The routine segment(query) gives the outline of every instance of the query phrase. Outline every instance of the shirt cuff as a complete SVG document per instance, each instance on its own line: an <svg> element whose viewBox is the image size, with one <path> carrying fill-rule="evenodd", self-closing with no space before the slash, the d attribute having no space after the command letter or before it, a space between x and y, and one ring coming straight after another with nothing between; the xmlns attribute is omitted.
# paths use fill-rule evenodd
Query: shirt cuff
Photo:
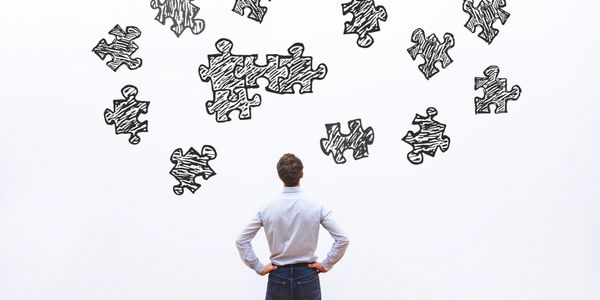
<svg viewBox="0 0 600 300"><path fill-rule="evenodd" d="M255 273L260 273L264 268L266 266L259 261L255 267L253 269L257 272Z"/></svg>
<svg viewBox="0 0 600 300"><path fill-rule="evenodd" d="M322 262L321 264L325 269L326 271L330 271L332 266L326 261Z"/></svg>

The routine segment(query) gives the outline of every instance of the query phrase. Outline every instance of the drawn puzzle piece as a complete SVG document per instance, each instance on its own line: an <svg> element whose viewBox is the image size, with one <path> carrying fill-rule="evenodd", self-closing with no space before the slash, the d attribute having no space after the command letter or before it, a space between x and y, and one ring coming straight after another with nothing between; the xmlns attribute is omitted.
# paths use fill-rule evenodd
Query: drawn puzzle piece
<svg viewBox="0 0 600 300"><path fill-rule="evenodd" d="M463 4L463 11L469 14L471 16L465 25L472 33L476 33L476 27L481 27L481 31L478 36L490 45L499 33L499 30L493 27L494 23L498 20L504 25L510 16L510 14L503 9L506 5L506 0L481 0L477 7L474 6L474 0L465 0Z"/></svg>
<svg viewBox="0 0 600 300"><path fill-rule="evenodd" d="M233 93L227 90L213 91L214 100L206 103L207 112L211 115L215 115L217 122L222 123L231 121L230 114L235 111L239 111L238 118L241 120L246 120L251 119L251 110L253 107L257 107L261 105L261 95L255 95L251 98L248 98L248 92L245 88L235 89Z"/></svg>
<svg viewBox="0 0 600 300"><path fill-rule="evenodd" d="M510 91L507 88L507 79L498 77L500 70L498 66L489 66L484 72L485 77L475 77L475 90L482 88L484 89L484 98L475 97L476 114L490 113L490 106L495 105L495 114L503 113L507 113L507 101L515 101L519 99L522 91L519 85L513 86Z"/></svg>
<svg viewBox="0 0 600 300"><path fill-rule="evenodd" d="M312 67L313 57L303 56L305 48L304 45L300 43L296 43L288 49L289 56L279 56L279 66L287 68L289 73L287 77L279 79L279 90L275 93L284 94L294 94L294 85L298 84L301 86L300 90L300 94L308 93L312 93L312 85L314 80L321 80L325 78L328 72L326 64L320 64L316 70Z"/></svg>
<svg viewBox="0 0 600 300"><path fill-rule="evenodd" d="M267 64L263 66L261 65L257 65L256 62L258 55L250 55L245 57L244 63L243 67L239 67L236 71L236 77L245 79L245 86L248 88L259 88L257 81L260 78L267 79L269 83L266 90L270 92L277 93L279 90L279 80L287 78L289 74L288 68L279 66L279 55L267 55Z"/></svg>
<svg viewBox="0 0 600 300"><path fill-rule="evenodd" d="M209 66L201 65L198 72L202 81L207 82L211 81L213 93L213 99L206 103L207 112L211 115L215 115L217 122L221 123L231 121L230 112L239 111L239 120L246 120L251 118L251 108L260 106L261 102L261 95L255 95L251 98L249 98L245 80L236 76L236 70L240 67L244 66L245 60L248 56L232 54L233 44L229 39L220 39L215 45L220 54L208 55L209 61Z"/></svg>
<svg viewBox="0 0 600 300"><path fill-rule="evenodd" d="M427 117L422 116L417 114L412 124L420 126L420 130L415 134L410 130L403 139L403 141L411 145L413 149L407 156L409 161L413 164L417 165L423 163L423 154L426 154L434 158L438 148L443 152L446 152L449 148L451 139L443 134L447 126L434 120L434 118L438 113L435 108L427 108Z"/></svg>
<svg viewBox="0 0 600 300"><path fill-rule="evenodd" d="M152 9L158 9L159 11L155 19L163 25L167 24L165 19L169 18L174 22L170 29L177 35L178 39L187 27L196 35L200 34L205 29L205 22L201 19L197 19L197 15L200 9L200 8L192 3L195 0L162 0L151 0L150 4Z"/></svg>
<svg viewBox="0 0 600 300"><path fill-rule="evenodd" d="M139 48L137 44L133 41L141 36L141 32L139 28L132 26L128 26L125 31L117 24L109 33L109 34L114 36L114 40L111 44L107 44L107 40L103 39L91 50L103 60L109 55L113 58L105 64L116 72L122 64L126 65L131 70L139 69L142 65L142 59L138 58L133 58L131 57Z"/></svg>
<svg viewBox="0 0 600 300"><path fill-rule="evenodd" d="M173 187L173 190L176 195L181 195L184 193L184 189L187 189L193 193L194 193L202 186L196 182L196 177L201 176L204 180L208 180L212 176L216 175L215 171L209 166L209 162L217 157L217 153L214 147L209 145L205 145L199 154L192 146L184 155L181 148L175 150L171 156L170 160L175 165L169 173L178 180L179 184Z"/></svg>
<svg viewBox="0 0 600 300"><path fill-rule="evenodd" d="M232 54L233 43L227 39L219 39L215 46L219 53L219 54L208 55L209 62L209 66L201 65L199 68L199 74L203 82L211 82L213 91L227 90L232 92L237 89L245 87L245 82L243 78L239 78L235 76L235 72L238 67L243 67L245 58L247 56Z"/></svg>
<svg viewBox="0 0 600 300"><path fill-rule="evenodd" d="M419 54L425 59L423 64L419 65L419 68L428 80L440 71L436 66L436 63L440 62L443 68L447 67L453 62L448 53L449 50L454 47L455 42L454 37L451 33L446 33L444 36L444 43L440 42L436 35L432 34L426 38L423 29L419 28L414 31L412 35L412 41L416 44L407 50L414 61Z"/></svg>
<svg viewBox="0 0 600 300"><path fill-rule="evenodd" d="M353 15L353 19L349 22L345 22L345 27L344 34L356 34L359 36L357 42L358 46L364 48L368 48L373 44L374 40L370 33L377 32L380 30L379 21L387 21L387 12L383 6L375 6L374 0L353 0L342 5L344 15L350 13Z"/></svg>
<svg viewBox="0 0 600 300"><path fill-rule="evenodd" d="M352 149L353 151L353 156L355 160L358 160L369 156L368 146L373 144L374 140L374 130L370 127L364 130L360 119L348 121L350 132L349 134L342 134L340 130L340 123L326 124L326 128L328 137L320 140L322 152L327 155L332 155L336 164L343 164L347 161L344 155L344 151Z"/></svg>
<svg viewBox="0 0 600 300"><path fill-rule="evenodd" d="M250 12L248 15L248 18L260 23L262 23L263 19L267 12L267 8L261 5L261 0L236 0L233 9L234 12L244 17L244 10L249 8Z"/></svg>
<svg viewBox="0 0 600 300"><path fill-rule="evenodd" d="M136 100L138 90L135 86L127 85L121 91L124 100L114 100L113 103L114 111L107 109L105 110L104 115L105 122L109 125L114 124L116 134L130 134L129 142L135 145L139 143L140 141L139 133L148 131L148 122L146 121L140 122L138 118L143 112L143 114L147 113L150 102L140 101Z"/></svg>

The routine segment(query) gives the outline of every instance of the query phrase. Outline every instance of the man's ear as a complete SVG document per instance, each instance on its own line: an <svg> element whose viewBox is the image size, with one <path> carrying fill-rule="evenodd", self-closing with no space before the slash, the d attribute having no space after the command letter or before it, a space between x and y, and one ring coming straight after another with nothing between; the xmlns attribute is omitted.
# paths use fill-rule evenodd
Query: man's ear
<svg viewBox="0 0 600 300"><path fill-rule="evenodd" d="M302 177L303 179L304 173L302 169L300 176L301 179Z"/></svg>

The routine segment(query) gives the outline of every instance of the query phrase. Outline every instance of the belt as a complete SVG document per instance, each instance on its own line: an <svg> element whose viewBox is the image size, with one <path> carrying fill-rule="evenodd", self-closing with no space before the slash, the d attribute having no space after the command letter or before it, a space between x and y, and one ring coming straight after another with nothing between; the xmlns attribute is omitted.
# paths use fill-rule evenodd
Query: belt
<svg viewBox="0 0 600 300"><path fill-rule="evenodd" d="M273 265L278 267L279 268L286 268L303 267L307 267L308 263L309 264L313 262L302 262L304 263L299 263L283 265L277 265L273 264Z"/></svg>

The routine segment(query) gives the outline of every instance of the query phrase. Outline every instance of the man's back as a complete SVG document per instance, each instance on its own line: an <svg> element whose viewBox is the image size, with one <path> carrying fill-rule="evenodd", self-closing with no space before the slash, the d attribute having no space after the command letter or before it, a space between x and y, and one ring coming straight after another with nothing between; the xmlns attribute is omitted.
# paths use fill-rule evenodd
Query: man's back
<svg viewBox="0 0 600 300"><path fill-rule="evenodd" d="M306 197L299 187L285 187L279 198L271 202L256 214L241 233L236 243L242 259L248 266L259 273L264 267L255 255L250 242L254 237L259 229L263 226L271 254L270 260L272 264L279 266L304 262L308 263L317 261L315 253L317 247L320 225L326 229L335 241L330 252L322 263L325 269L329 270L344 254L349 241L333 219L331 212L315 201Z"/></svg>
<svg viewBox="0 0 600 300"><path fill-rule="evenodd" d="M280 198L273 201L261 212L261 219L269 246L271 254L271 262L276 265L282 265L316 261L317 257L314 254L317 244L323 208L312 200L305 197L303 192L298 188L285 188Z"/></svg>

